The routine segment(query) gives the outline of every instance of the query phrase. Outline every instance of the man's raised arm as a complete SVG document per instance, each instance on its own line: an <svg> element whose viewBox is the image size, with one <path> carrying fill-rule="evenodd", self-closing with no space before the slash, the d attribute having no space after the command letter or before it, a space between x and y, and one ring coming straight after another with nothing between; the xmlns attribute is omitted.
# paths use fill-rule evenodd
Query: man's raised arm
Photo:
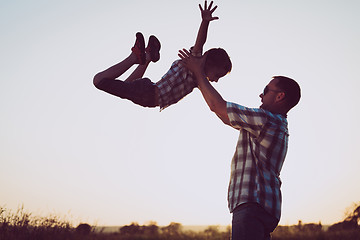
<svg viewBox="0 0 360 240"><path fill-rule="evenodd" d="M225 124L230 125L230 123L227 112L227 106L226 102L213 86L211 84L206 77L203 71L204 58L197 58L193 56L185 49L180 50L178 55L182 60L183 64L191 71L192 71L197 80L198 86L205 100L211 111L213 111Z"/></svg>

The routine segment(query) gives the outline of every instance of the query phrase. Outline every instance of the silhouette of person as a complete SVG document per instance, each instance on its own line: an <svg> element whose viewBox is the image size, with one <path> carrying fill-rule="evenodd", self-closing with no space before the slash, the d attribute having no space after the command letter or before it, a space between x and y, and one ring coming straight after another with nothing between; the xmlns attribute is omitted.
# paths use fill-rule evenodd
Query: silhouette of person
<svg viewBox="0 0 360 240"><path fill-rule="evenodd" d="M270 239L270 234L278 224L281 213L281 181L279 176L286 154L288 146L288 130L287 113L300 101L301 91L297 82L290 78L282 76L274 76L259 96L262 103L259 108L250 108L234 103L225 101L213 86L207 80L203 68L204 60L191 55L187 50L179 50L179 56L182 60L184 65L194 74L203 97L211 110L226 124L239 131L239 136L235 152L231 164L231 174L228 192L228 203L229 209L232 214L232 240L247 239Z"/></svg>
<svg viewBox="0 0 360 240"><path fill-rule="evenodd" d="M161 45L158 39L154 35L150 36L147 47L145 49L145 42L142 34L139 31L136 35L136 41L129 56L119 63L95 75L93 81L94 85L99 89L118 97L130 100L136 104L146 107L155 107L160 106L161 110L171 105L176 103L192 91L197 85L193 78L192 74L184 67L179 59L174 61L170 69L158 82L154 83L149 78L142 78L150 62L157 62L160 57L160 52ZM203 70L208 80L216 82L222 77L231 71L232 64L228 55L224 49L220 48L214 48L210 49L203 54L203 47L206 41L209 23L219 18L211 16L218 6L212 7L213 1L207 7L207 1L204 2L204 9L199 3L202 19L198 32L195 44L191 49L191 54L204 59L205 64ZM138 66L125 81L116 79L135 64L139 64Z"/></svg>

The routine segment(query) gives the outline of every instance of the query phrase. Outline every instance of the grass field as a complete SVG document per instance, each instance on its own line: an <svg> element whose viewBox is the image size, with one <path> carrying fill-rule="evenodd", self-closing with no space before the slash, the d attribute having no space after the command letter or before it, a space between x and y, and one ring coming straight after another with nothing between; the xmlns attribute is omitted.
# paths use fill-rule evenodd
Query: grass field
<svg viewBox="0 0 360 240"><path fill-rule="evenodd" d="M40 217L34 216L21 207L15 212L10 211L0 206L0 240L84 240L166 240L226 240L230 239L231 231L231 227L209 226L197 231L190 230L178 223L172 223L167 226L160 227L154 222L147 225L140 225L136 223L120 227L117 230L107 231L103 228L95 226L91 226L85 223L79 224L75 227L66 217L61 217L53 215L46 217ZM358 218L356 218L357 222L351 227L337 223L332 226L340 226L327 229L320 224L304 224L299 220L299 224L291 226L278 226L272 235L272 240L360 240L360 229L358 225ZM350 216L357 217L355 210ZM347 218L342 222L346 222Z"/></svg>

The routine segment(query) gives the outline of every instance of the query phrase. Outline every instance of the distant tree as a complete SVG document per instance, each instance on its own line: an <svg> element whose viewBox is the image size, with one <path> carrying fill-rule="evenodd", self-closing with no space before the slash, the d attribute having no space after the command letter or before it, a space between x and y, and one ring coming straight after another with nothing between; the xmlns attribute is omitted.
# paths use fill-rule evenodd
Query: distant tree
<svg viewBox="0 0 360 240"><path fill-rule="evenodd" d="M330 226L328 230L331 231L353 230L354 230L359 228L360 214L360 203L357 204L356 203L353 209L354 209L352 212L348 213L345 219L341 222L336 223Z"/></svg>
<svg viewBox="0 0 360 240"><path fill-rule="evenodd" d="M204 230L205 235L209 238L213 238L217 237L220 233L219 230L219 226L207 226L209 227Z"/></svg>
<svg viewBox="0 0 360 240"><path fill-rule="evenodd" d="M182 229L182 225L179 223L171 222L168 226L161 228L163 234L169 236L179 236L181 233Z"/></svg>
<svg viewBox="0 0 360 240"><path fill-rule="evenodd" d="M274 229L274 234L276 234L282 236L290 235L291 231L291 227L289 226L279 226L281 225L277 226L275 230Z"/></svg>
<svg viewBox="0 0 360 240"><path fill-rule="evenodd" d="M83 235L89 235L92 229L92 228L89 224L85 223L82 223L77 226L75 232L76 230L76 233Z"/></svg>
<svg viewBox="0 0 360 240"><path fill-rule="evenodd" d="M148 225L143 227L144 234L152 237L157 236L159 233L159 227L158 227L156 222L150 222Z"/></svg>
<svg viewBox="0 0 360 240"><path fill-rule="evenodd" d="M353 220L347 221L349 220L345 220L341 222L339 222L334 224L329 227L328 231L336 231L351 230L356 229L358 226L357 222L351 221Z"/></svg>
<svg viewBox="0 0 360 240"><path fill-rule="evenodd" d="M120 228L120 233L123 235L136 235L143 234L143 229L138 223L134 223L134 221L131 225L127 225Z"/></svg>
<svg viewBox="0 0 360 240"><path fill-rule="evenodd" d="M320 221L318 224L312 223L304 224L302 228L302 231L305 232L311 233L320 232L322 231L322 225Z"/></svg>
<svg viewBox="0 0 360 240"><path fill-rule="evenodd" d="M357 220L358 225L359 225L360 219L360 202L355 208L352 214L351 218Z"/></svg>

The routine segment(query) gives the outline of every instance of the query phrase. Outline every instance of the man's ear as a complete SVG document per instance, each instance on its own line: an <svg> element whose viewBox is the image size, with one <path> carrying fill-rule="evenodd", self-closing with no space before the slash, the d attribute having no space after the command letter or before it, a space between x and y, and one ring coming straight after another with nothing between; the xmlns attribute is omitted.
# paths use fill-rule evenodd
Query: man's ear
<svg viewBox="0 0 360 240"><path fill-rule="evenodd" d="M276 101L279 102L284 101L285 97L285 93L283 92L279 92L276 97Z"/></svg>

